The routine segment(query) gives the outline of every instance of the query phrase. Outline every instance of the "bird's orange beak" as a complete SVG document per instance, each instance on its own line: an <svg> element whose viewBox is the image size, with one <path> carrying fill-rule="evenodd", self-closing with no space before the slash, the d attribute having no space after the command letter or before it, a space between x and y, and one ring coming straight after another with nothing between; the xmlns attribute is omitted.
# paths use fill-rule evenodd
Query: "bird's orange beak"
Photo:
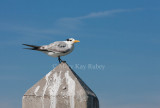
<svg viewBox="0 0 160 108"><path fill-rule="evenodd" d="M79 40L75 40L74 43L81 42Z"/></svg>

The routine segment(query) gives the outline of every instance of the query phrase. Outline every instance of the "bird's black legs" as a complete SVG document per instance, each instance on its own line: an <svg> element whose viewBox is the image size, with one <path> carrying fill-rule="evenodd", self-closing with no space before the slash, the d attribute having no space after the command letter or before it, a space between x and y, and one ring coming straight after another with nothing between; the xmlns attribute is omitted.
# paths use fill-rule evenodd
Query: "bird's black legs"
<svg viewBox="0 0 160 108"><path fill-rule="evenodd" d="M59 63L63 62L67 62L66 61L62 61L59 55L58 58Z"/></svg>
<svg viewBox="0 0 160 108"><path fill-rule="evenodd" d="M59 55L58 58L59 63L63 62L62 61Z"/></svg>

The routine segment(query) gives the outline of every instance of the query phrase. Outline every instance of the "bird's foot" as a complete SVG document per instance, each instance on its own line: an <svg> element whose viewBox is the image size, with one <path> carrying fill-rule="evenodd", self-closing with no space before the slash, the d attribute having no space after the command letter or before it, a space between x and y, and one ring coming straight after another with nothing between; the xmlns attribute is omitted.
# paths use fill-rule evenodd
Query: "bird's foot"
<svg viewBox="0 0 160 108"><path fill-rule="evenodd" d="M61 63L63 61L60 59L58 59L59 63Z"/></svg>
<svg viewBox="0 0 160 108"><path fill-rule="evenodd" d="M63 63L67 62L62 60L61 59L59 56L58 59L59 63L63 62Z"/></svg>
<svg viewBox="0 0 160 108"><path fill-rule="evenodd" d="M59 63L66 63L66 61L60 60L59 59Z"/></svg>
<svg viewBox="0 0 160 108"><path fill-rule="evenodd" d="M60 62L66 63L66 61L62 61Z"/></svg>

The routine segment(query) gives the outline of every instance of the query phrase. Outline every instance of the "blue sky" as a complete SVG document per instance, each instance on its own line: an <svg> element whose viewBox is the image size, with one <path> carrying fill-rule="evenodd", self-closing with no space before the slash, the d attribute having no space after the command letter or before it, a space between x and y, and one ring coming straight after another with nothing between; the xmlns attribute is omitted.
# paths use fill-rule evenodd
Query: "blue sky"
<svg viewBox="0 0 160 108"><path fill-rule="evenodd" d="M76 44L76 47L73 53L61 58L66 61L70 65L76 66L74 65L86 66L87 69L80 69L73 67L75 71L97 95L99 99L101 108L160 108L160 90L160 46L160 4L160 0L98 0L100 1L92 0L50 0L46 1L40 0L0 0L0 51L1 49L0 58L0 83L1 87L0 106L3 108L21 108L21 99L24 93L34 84L44 76L51 70L53 69L53 65L58 64L57 58L52 58L42 53L34 51L24 50L21 44L23 43L39 45L49 44L50 43L59 40L64 40L70 37L80 40L81 42ZM88 64L105 66L105 69L91 69L87 68Z"/></svg>

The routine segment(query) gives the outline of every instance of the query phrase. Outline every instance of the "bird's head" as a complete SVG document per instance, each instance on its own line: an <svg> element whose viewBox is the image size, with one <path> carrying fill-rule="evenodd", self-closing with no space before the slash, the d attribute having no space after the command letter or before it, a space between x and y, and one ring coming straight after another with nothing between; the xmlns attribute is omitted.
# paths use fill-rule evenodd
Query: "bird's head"
<svg viewBox="0 0 160 108"><path fill-rule="evenodd" d="M73 44L81 41L77 40L76 40L72 38L68 38L67 40L66 38L66 42L70 44Z"/></svg>

